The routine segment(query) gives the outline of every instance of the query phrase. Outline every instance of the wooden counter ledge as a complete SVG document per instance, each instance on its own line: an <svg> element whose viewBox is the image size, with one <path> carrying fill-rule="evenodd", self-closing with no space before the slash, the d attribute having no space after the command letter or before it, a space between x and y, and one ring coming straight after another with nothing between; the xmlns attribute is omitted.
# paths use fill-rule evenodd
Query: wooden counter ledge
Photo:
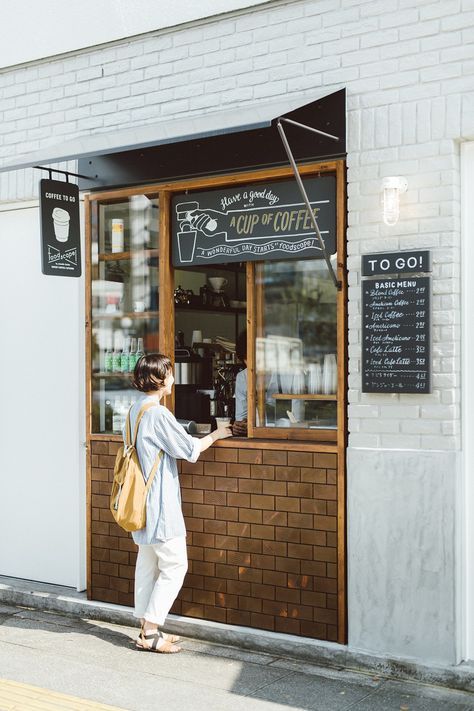
<svg viewBox="0 0 474 711"><path fill-rule="evenodd" d="M217 447L249 449L266 449L275 450L327 452L337 453L338 447L336 442L309 441L291 440L263 439L254 438L250 439L243 437L234 437L215 442L211 447ZM116 442L122 443L122 437L119 435L97 434L93 434L89 436L91 441Z"/></svg>

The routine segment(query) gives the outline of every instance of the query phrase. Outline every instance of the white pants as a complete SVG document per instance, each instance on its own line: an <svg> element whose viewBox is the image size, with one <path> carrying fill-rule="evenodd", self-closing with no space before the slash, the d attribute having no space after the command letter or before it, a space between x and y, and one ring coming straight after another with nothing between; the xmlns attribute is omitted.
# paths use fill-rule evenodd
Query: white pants
<svg viewBox="0 0 474 711"><path fill-rule="evenodd" d="M152 545L139 545L135 575L135 607L134 616L162 626L182 586L188 565L187 561L186 540L185 535Z"/></svg>

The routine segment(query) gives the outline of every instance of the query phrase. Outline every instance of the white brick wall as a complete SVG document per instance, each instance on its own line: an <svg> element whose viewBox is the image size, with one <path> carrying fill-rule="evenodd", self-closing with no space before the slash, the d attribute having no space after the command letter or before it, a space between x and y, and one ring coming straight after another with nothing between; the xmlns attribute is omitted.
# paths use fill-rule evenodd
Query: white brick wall
<svg viewBox="0 0 474 711"><path fill-rule="evenodd" d="M451 449L459 447L460 355L460 206L459 141L474 137L474 0L295 0L275 3L175 29L0 72L0 161L73 137L147 123L162 117L174 117L286 96L303 91L326 89L328 93L346 86L348 99L348 210L349 322L349 425L351 446ZM360 390L360 254L397 249L430 248L433 254L433 391L432 395L363 395ZM391 174L407 176L409 186L401 201L401 219L395 227L384 226L380 212L380 179ZM29 170L0 177L0 200L34 198L38 176Z"/></svg>

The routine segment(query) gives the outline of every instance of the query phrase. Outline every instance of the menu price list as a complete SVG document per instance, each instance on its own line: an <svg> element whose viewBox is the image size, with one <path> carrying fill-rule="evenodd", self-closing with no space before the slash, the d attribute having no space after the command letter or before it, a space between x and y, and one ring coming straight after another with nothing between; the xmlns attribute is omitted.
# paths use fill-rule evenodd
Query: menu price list
<svg viewBox="0 0 474 711"><path fill-rule="evenodd" d="M429 393L431 389L430 366L430 311L431 277L411 277L399 279L376 279L363 281L362 286L363 320L362 339L362 391L369 393L381 392L392 393Z"/></svg>

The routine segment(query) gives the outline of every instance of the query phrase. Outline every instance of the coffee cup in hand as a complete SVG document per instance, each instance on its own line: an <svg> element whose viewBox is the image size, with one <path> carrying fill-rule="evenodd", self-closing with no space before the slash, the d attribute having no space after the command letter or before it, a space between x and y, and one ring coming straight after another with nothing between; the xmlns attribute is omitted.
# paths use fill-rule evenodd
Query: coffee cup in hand
<svg viewBox="0 0 474 711"><path fill-rule="evenodd" d="M214 440L215 441L219 439L223 439L232 436L232 432L231 428L229 423L229 425L218 425L217 429L212 433ZM221 418L224 419L226 418Z"/></svg>
<svg viewBox="0 0 474 711"><path fill-rule="evenodd" d="M218 428L223 427L230 426L231 420L230 418L226 417L216 417L216 423Z"/></svg>

